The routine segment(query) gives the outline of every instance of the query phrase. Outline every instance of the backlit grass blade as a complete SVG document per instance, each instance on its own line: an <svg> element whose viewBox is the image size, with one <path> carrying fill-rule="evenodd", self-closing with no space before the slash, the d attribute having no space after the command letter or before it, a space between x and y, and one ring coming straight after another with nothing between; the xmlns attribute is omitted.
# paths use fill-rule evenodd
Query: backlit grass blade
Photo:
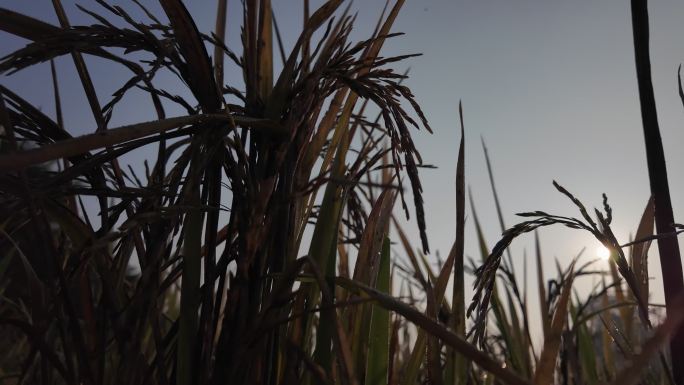
<svg viewBox="0 0 684 385"><path fill-rule="evenodd" d="M427 350L428 337L423 329L418 329L416 339L410 354L409 359L404 368L400 383L403 385L415 384L420 374L421 367L425 360ZM457 247L455 242L446 261L445 261L435 282L434 289L430 288L431 283L422 278L422 274L418 269L419 280L424 282L423 287L433 295L434 299L434 304L446 304L444 296L457 254ZM414 252L400 227L395 220L395 226L404 244L405 250L410 251L411 259L416 259ZM414 266L418 266L416 260ZM429 274L430 274L429 268L426 266Z"/></svg>
<svg viewBox="0 0 684 385"><path fill-rule="evenodd" d="M658 121L651 71L649 40L649 23L648 0L631 0L631 11L636 70L643 130L645 140L647 164L651 191L656 209L655 214L656 230L659 235L671 234L675 229L673 212L669 188L665 156ZM684 293L684 279L679 244L676 237L664 236L658 239L662 276L667 314L674 316L679 310L674 305L678 297ZM684 384L684 329L680 329L672 338L670 345L670 352L673 364L673 376L677 384Z"/></svg>
<svg viewBox="0 0 684 385"><path fill-rule="evenodd" d="M622 280L618 272L615 262L611 259L609 262L609 267L611 275L613 279L615 299L621 303L626 301L626 297L625 292L622 285ZM622 326L625 330L625 334L631 342L632 335L632 331L633 315L632 309L626 308L619 308L620 317L622 322Z"/></svg>
<svg viewBox="0 0 684 385"><path fill-rule="evenodd" d="M321 322L328 321L329 325L323 325L323 332L330 335L325 337L334 341L332 344L335 349L337 363L340 370L336 373L342 385L358 385L353 366L348 338L341 324L341 321L334 306L333 287L328 284L334 284L334 278L330 277L324 277L315 262L311 258L307 256L310 262L312 271L320 289L323 307L321 309ZM314 376L315 383L324 384L330 381L325 381L326 377L332 379L334 373L331 369L331 365L323 366L318 365L314 362L313 364L322 371L320 376ZM315 353L314 358L321 358L332 359L332 353L322 352L321 356ZM321 340L317 338L317 343ZM332 328L332 332L328 331Z"/></svg>
<svg viewBox="0 0 684 385"><path fill-rule="evenodd" d="M10 155L0 155L0 172L6 172L19 170L53 160L84 154L90 151L103 148L138 139L163 132L184 127L192 126L198 130L204 127L208 124L234 121L239 125L243 124L249 125L251 129L271 131L271 129L275 129L271 134L282 135L283 131L279 124L269 120L244 118L222 114L209 114L205 115L193 115L171 118L128 125L110 129L103 132L90 134L60 141L37 148L26 150Z"/></svg>
<svg viewBox="0 0 684 385"><path fill-rule="evenodd" d="M261 0L259 10L260 17L259 22L258 60L259 66L259 74L258 78L259 84L259 93L262 100L267 100L270 95L273 85L273 41L271 0Z"/></svg>
<svg viewBox="0 0 684 385"><path fill-rule="evenodd" d="M535 230L535 250L537 273L537 283L540 307L540 312L543 335L546 339L550 326L549 311L545 286L546 284L544 277L540 242L538 232Z"/></svg>
<svg viewBox="0 0 684 385"><path fill-rule="evenodd" d="M387 189L380 194L374 204L366 222L366 227L363 232L352 279L372 286L376 281L378 275L380 254L383 246L384 239L387 233L389 222L396 195L394 191Z"/></svg>
<svg viewBox="0 0 684 385"><path fill-rule="evenodd" d="M682 86L681 73L681 63L678 68L678 91L680 98L681 101L684 107L684 90Z"/></svg>
<svg viewBox="0 0 684 385"><path fill-rule="evenodd" d="M465 155L464 146L464 141L465 137L462 105L459 101L459 114L461 125L461 140L459 146L458 158L456 170L456 233L455 248L454 271L454 283L452 295L452 307L453 311L452 324L453 330L459 335L465 337L465 288L464 253L465 231L465 168L464 159ZM462 377L463 373L459 373L459 378L463 379Z"/></svg>
<svg viewBox="0 0 684 385"><path fill-rule="evenodd" d="M466 321L465 310L465 286L464 253L465 231L465 168L464 159L465 155L464 146L464 141L465 137L462 105L459 101L459 116L460 120L461 136L456 167L456 237L453 250L454 254L452 302L451 309L452 309L451 324L452 330L458 335L465 339L465 325ZM454 384L465 384L467 381L467 365L462 356L454 351L450 351L447 357L447 374L451 374L447 382Z"/></svg>
<svg viewBox="0 0 684 385"><path fill-rule="evenodd" d="M344 189L332 182L326 186L325 194L321 206L321 210L313 233L309 251L309 255L326 274L326 279L333 277L336 265L336 245L340 219L344 204ZM330 374L332 359L331 353L333 333L334 331L330 312L325 312L321 316L317 333L314 354L314 361ZM304 293L308 293L310 307L317 303L320 296L320 289L308 284ZM305 324L304 330L309 331L313 324L311 314ZM333 289L331 295L335 295Z"/></svg>
<svg viewBox="0 0 684 385"><path fill-rule="evenodd" d="M302 47L302 67L307 71L309 70L311 49L309 40L303 42L304 43ZM309 0L302 0L303 10L303 20L307 21L310 17L310 7Z"/></svg>
<svg viewBox="0 0 684 385"><path fill-rule="evenodd" d="M572 283L574 279L574 261L565 279L550 326L548 335L545 338L540 358L535 371L534 380L534 385L551 385L553 382L556 362L560 348L562 334L568 313L568 305L570 301L572 290Z"/></svg>
<svg viewBox="0 0 684 385"><path fill-rule="evenodd" d="M426 357L424 367L425 372L425 377L430 384L439 385L443 385L443 375L441 361L441 344L438 338L428 334ZM425 315L431 319L437 320L438 313L434 291L432 284L434 280L433 275L430 268L428 266L428 270L431 277L426 288L425 296L427 297ZM425 259L423 254L420 255Z"/></svg>
<svg viewBox="0 0 684 385"><path fill-rule="evenodd" d="M506 384L515 385L530 385L530 382L524 379L517 374L508 369L504 368L496 361L491 358L486 354L455 334L446 327L417 310L393 297L387 295L367 286L354 281L342 278L338 278L335 282L351 290L357 290L361 291L375 300L379 305L399 314L429 334L438 338L445 344L453 348L484 370L493 374L501 381Z"/></svg>
<svg viewBox="0 0 684 385"><path fill-rule="evenodd" d="M576 329L578 355L584 383L588 385L596 385L599 381L597 369L597 357L596 353L597 347L591 331L586 324L579 325ZM570 301L570 314L574 325L577 320L577 310L572 301Z"/></svg>
<svg viewBox="0 0 684 385"><path fill-rule="evenodd" d="M405 363L400 381L400 385L410 385L415 384L420 374L421 367L425 359L427 343L427 337L425 332L423 329L419 329L416 339L410 354L408 362Z"/></svg>
<svg viewBox="0 0 684 385"><path fill-rule="evenodd" d="M227 3L228 0L217 0L216 21L214 34L220 43L224 44L225 40ZM222 89L223 85L224 71L224 52L220 45L216 45L214 49L214 55L213 59L214 63L214 75L218 89Z"/></svg>
<svg viewBox="0 0 684 385"><path fill-rule="evenodd" d="M631 249L631 267L634 272L635 277L640 287L640 293L644 296L643 301L648 303L649 287L648 264L648 252L651 242L651 240L634 244ZM653 198L650 198L645 208L636 232L635 239L636 241L652 236L654 231L654 220L655 210Z"/></svg>
<svg viewBox="0 0 684 385"><path fill-rule="evenodd" d="M371 320L365 379L364 385L383 385L387 384L388 378L389 364L390 314L388 310L376 305L371 305L372 316ZM380 292L391 295L390 278L390 243L389 238L385 237L380 258L380 267L375 288Z"/></svg>
<svg viewBox="0 0 684 385"><path fill-rule="evenodd" d="M506 228L500 203L494 180L493 172L487 148L483 137L481 141L486 163L490 184L492 191L494 199L497 216L499 223L501 231L504 232ZM512 269L512 261L510 251L508 248L506 251L509 263Z"/></svg>
<svg viewBox="0 0 684 385"><path fill-rule="evenodd" d="M674 333L681 329L681 326L684 322L684 297L679 296L675 303L677 311L667 317L663 323L656 327L654 333L642 346L640 352L635 355L627 366L621 370L610 385L633 385L639 383L641 378L640 374L649 364L651 360L672 337Z"/></svg>
<svg viewBox="0 0 684 385"><path fill-rule="evenodd" d="M529 360L529 351L525 335L513 297L511 290L508 286L504 286L504 291L506 298L506 303L508 310L508 315L510 320L510 324L508 328L508 333L510 336L510 344L506 346L508 353L511 357L513 366L519 373L529 378L531 367Z"/></svg>
<svg viewBox="0 0 684 385"><path fill-rule="evenodd" d="M604 368L606 377L611 379L616 369L615 364L614 351L612 343L612 339L610 334L606 328L601 328L602 348ZM601 297L602 305L604 308L608 308L610 305L608 293L605 289L605 279L602 278L602 284L604 288L604 292Z"/></svg>
<svg viewBox="0 0 684 385"><path fill-rule="evenodd" d="M527 313L524 309L524 301L520 299L517 284L515 269L512 259L510 249L506 248L506 258L503 265L508 269L511 274L509 277L509 284L513 286L513 290L515 297L518 301L517 305L521 308L522 325L524 329L514 328L515 334L522 334L520 341L521 345L519 350L521 355L525 355L520 357L523 361L521 363L525 363L524 367L530 370L528 349L532 344L529 329L529 321ZM493 174L493 170L487 148L483 138L482 139L482 145L486 163L490 184L492 191L499 223L502 233L506 231L506 228L499 198L497 191ZM516 303L511 303L511 306L516 306ZM524 354L521 350L525 350ZM511 314L512 318L515 315Z"/></svg>
<svg viewBox="0 0 684 385"><path fill-rule="evenodd" d="M389 220L396 197L395 192L387 188L380 195L374 204L366 224L359 247L353 275L354 280L374 287L379 279L379 271L382 267L381 262L384 239L388 231ZM369 338L373 335L370 330L372 320L371 315L371 309L369 305L364 304L347 310L351 329L352 347L355 366L360 370L364 367L367 360Z"/></svg>
<svg viewBox="0 0 684 385"><path fill-rule="evenodd" d="M394 216L393 219L393 223L398 235L399 235L400 241L405 251L414 270L414 274L417 281L423 286L427 285L427 281L423 273L419 263L418 258L411 244L403 230Z"/></svg>

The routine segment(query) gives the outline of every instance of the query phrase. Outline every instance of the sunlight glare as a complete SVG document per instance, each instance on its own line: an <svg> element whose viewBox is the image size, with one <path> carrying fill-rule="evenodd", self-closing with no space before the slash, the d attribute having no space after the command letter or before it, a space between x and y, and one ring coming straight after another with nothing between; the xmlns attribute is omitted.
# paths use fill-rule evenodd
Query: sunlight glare
<svg viewBox="0 0 684 385"><path fill-rule="evenodd" d="M610 252L608 248L602 245L601 245L596 248L596 256L602 260L608 260L610 256Z"/></svg>

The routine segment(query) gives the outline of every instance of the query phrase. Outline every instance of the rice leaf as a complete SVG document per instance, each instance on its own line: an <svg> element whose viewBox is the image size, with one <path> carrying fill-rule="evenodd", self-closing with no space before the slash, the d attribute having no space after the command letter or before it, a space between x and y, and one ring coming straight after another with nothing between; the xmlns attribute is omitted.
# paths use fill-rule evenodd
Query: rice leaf
<svg viewBox="0 0 684 385"><path fill-rule="evenodd" d="M60 28L34 18L4 8L0 8L0 30L33 41L42 39L46 37L53 36L59 32Z"/></svg>
<svg viewBox="0 0 684 385"><path fill-rule="evenodd" d="M216 21L214 34L220 43L224 45L226 29L227 9L227 0L218 0L217 2ZM223 88L224 66L224 52L220 45L216 45L214 51L214 76L216 80L217 87L221 90Z"/></svg>
<svg viewBox="0 0 684 385"><path fill-rule="evenodd" d="M622 280L618 272L615 262L611 258L609 261L609 267L613 280L616 301L621 303L626 301L627 297L623 289L622 284ZM625 334L631 342L632 336L632 332L633 314L632 309L626 308L620 308L619 310L622 326L625 330Z"/></svg>
<svg viewBox="0 0 684 385"><path fill-rule="evenodd" d="M640 293L647 298L641 299L645 302L648 302L649 288L648 263L648 252L651 242L651 240L646 241L634 244L631 249L631 267L634 272L635 277L640 287ZM635 240L645 239L653 235L654 231L654 222L655 210L653 197L651 197L646 205L636 232Z"/></svg>
<svg viewBox="0 0 684 385"><path fill-rule="evenodd" d="M206 115L191 115L128 125L110 129L104 132L89 134L74 138L63 140L37 148L26 150L10 155L0 155L0 172L6 172L19 170L53 160L83 154L93 150L99 149L119 144L162 132L192 125L197 131L207 124L235 121L236 124L245 124L257 130L262 129L280 131L279 125L268 120L244 118L220 114L210 114Z"/></svg>
<svg viewBox="0 0 684 385"><path fill-rule="evenodd" d="M562 334L568 313L568 304L570 301L574 276L574 262L573 262L565 279L550 326L548 335L544 338L543 348L534 375L534 385L549 385L553 383L554 375L554 370L560 347Z"/></svg>
<svg viewBox="0 0 684 385"><path fill-rule="evenodd" d="M611 335L606 328L601 328L602 348L604 366L606 373L606 378L612 378L615 372L616 368ZM601 297L603 307L606 308L609 306L609 299L607 291L605 291ZM602 285L605 287L605 280Z"/></svg>
<svg viewBox="0 0 684 385"><path fill-rule="evenodd" d="M545 286L546 283L544 277L540 242L538 232L535 230L535 249L537 272L537 282L539 297L541 321L542 325L543 337L546 338L549 330L550 324L549 311Z"/></svg>
<svg viewBox="0 0 684 385"><path fill-rule="evenodd" d="M374 204L371 212L368 217L359 247L353 275L353 280L372 286L376 285L381 267L381 263L383 243L388 231L389 220L396 197L395 192L387 188L380 195ZM368 344L373 335L371 331L372 313L370 305L362 305L349 310L350 324L352 328L352 348L356 367L360 370L368 360Z"/></svg>
<svg viewBox="0 0 684 385"><path fill-rule="evenodd" d="M184 74L190 88L202 107L205 113L214 113L219 111L221 107L221 99L210 61L198 29L188 11L180 0L159 0L172 26L179 49L188 66Z"/></svg>
<svg viewBox="0 0 684 385"><path fill-rule="evenodd" d="M258 56L259 70L258 78L259 82L259 95L262 100L268 100L273 86L273 36L272 25L273 27L272 17L271 0L261 0L259 8L260 15L259 26Z"/></svg>
<svg viewBox="0 0 684 385"><path fill-rule="evenodd" d="M656 327L652 335L643 345L639 353L629 360L629 364L619 372L611 383L611 385L631 385L639 383L642 371L648 366L651 360L672 337L672 335L678 331L684 321L684 297L679 296L677 300L674 308L678 310L667 316L663 323Z"/></svg>
<svg viewBox="0 0 684 385"><path fill-rule="evenodd" d="M328 183L321 207L321 212L315 226L309 250L309 255L320 269L324 269L326 276L326 281L334 278L337 258L336 248L337 238L341 216L345 200L345 191L334 183ZM324 312L321 317L317 331L314 355L314 362L322 367L326 373L331 373L332 357L331 352L334 330L333 326L335 321L330 318L336 315L330 312ZM313 304L317 302L320 295L320 290L313 286L309 286L309 303ZM306 325L312 325L311 315ZM333 290L330 295L335 295Z"/></svg>
<svg viewBox="0 0 684 385"><path fill-rule="evenodd" d="M643 130L645 141L650 190L654 200L656 229L658 235L663 235L658 241L667 316L673 316L681 310L673 306L677 299L684 291L684 276L678 239L667 235L675 231L673 210L671 200L664 150L658 121L651 70L650 54L648 0L631 0L631 13L636 71ZM684 383L684 329L680 329L671 339L670 344L673 377L676 383ZM638 298L644 322L649 323L642 297ZM635 281L635 286L640 284Z"/></svg>
<svg viewBox="0 0 684 385"><path fill-rule="evenodd" d="M464 145L465 138L462 103L459 101L459 111L461 138L459 146L458 157L456 167L456 237L452 251L454 254L454 264L453 271L454 279L452 295L452 307L451 326L453 331L458 335L465 339L465 325L466 321L465 310L465 276L464 253L465 231L465 167L464 160L465 156ZM446 382L454 384L467 384L467 364L463 357L454 351L447 358L447 373L452 373Z"/></svg>
<svg viewBox="0 0 684 385"><path fill-rule="evenodd" d="M529 382L510 370L502 367L500 364L478 349L451 331L446 327L415 309L392 297L360 283L339 277L336 280L337 284L341 285L351 290L359 290L376 300L379 305L387 309L399 314L419 327L424 330L429 334L438 338L444 343L465 356L474 363L484 370L493 374L501 381L506 384L515 385L529 385Z"/></svg>
<svg viewBox="0 0 684 385"><path fill-rule="evenodd" d="M200 302L201 248L203 213L199 207L200 198L199 193L196 189L189 201L196 207L188 211L184 227L183 244L183 264L179 322L178 343L176 358L177 385L191 385L198 374L195 372L197 363L196 358L197 334L199 322L198 313Z"/></svg>
<svg viewBox="0 0 684 385"><path fill-rule="evenodd" d="M387 384L389 372L389 362L390 356L389 352L390 330L390 314L388 310L376 305L372 305L371 310L372 314L370 330L365 379L364 385L380 385ZM379 292L391 295L390 278L390 242L389 238L385 237L383 242L380 260L380 267L377 280L375 287Z"/></svg>
<svg viewBox="0 0 684 385"><path fill-rule="evenodd" d="M596 368L597 364L596 355L596 347L590 331L586 324L581 324L576 329L578 355L583 378L583 382L589 385L593 385L599 382L598 374ZM573 323L574 324L577 319L577 310L572 301L570 301L570 313Z"/></svg>

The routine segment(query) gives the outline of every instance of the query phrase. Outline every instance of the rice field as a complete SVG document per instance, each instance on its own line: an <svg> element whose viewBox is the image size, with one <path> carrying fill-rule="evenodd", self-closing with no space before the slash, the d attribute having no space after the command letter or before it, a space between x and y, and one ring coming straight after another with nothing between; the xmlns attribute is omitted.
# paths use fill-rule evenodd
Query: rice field
<svg viewBox="0 0 684 385"><path fill-rule="evenodd" d="M60 0L51 0L57 24L0 7L0 30L26 42L18 49L0 53L0 73L5 77L38 66L49 68L52 82L40 91L54 95L54 115L0 82L0 347L0 384L347 384L351 385L474 384L667 384L684 385L684 284L677 235L684 230L674 219L651 76L647 0L631 0L635 63L651 195L629 242L619 241L613 230L613 209L604 193L600 208L592 210L573 194L571 187L552 182L574 216L544 210L520 213L514 226L505 226L490 156L483 148L502 233L499 239L487 240L466 177L466 145L468 111L455 99L460 142L456 144L454 243L444 259L431 254L423 190L440 187L422 183L423 159L416 138L433 132L420 101L406 83L411 74L403 70L417 54L384 56L383 45L400 34L394 27L405 1L389 1L367 37L357 40L356 10L350 1L298 2L305 22L286 45L270 0L244 0L241 15L227 12L228 0L216 0L215 25L198 25L181 0L159 0L160 13L147 8L149 1L130 0L125 7L101 0L78 6L92 21L73 25ZM578 257L556 261L543 253L541 229L563 227L592 236L600 246L605 270ZM65 124L58 60L70 60L88 104L79 111L95 123L84 133ZM126 112L122 101L132 93L145 96L155 118L124 125L113 124L112 116ZM536 241L529 259L533 278L514 267L511 243L526 234ZM85 57L115 69L117 89L110 95L97 88L99 70ZM663 283L666 304L652 303L652 279ZM228 45L227 25L241 24L240 44ZM663 271L648 271L648 257L659 258ZM474 243L480 255L468 259L465 244ZM238 71L240 81L233 83L226 69ZM474 228L477 239L466 239L466 227ZM549 276L543 266L555 263L555 275Z"/></svg>

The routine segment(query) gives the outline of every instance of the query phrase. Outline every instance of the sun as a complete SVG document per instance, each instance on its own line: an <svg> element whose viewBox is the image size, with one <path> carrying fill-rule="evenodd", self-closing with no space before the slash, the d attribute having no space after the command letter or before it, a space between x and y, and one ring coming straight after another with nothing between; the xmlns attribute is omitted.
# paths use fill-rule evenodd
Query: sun
<svg viewBox="0 0 684 385"><path fill-rule="evenodd" d="M603 245L599 245L596 249L596 255L599 259L604 260L604 261L609 259L611 254L609 249Z"/></svg>

